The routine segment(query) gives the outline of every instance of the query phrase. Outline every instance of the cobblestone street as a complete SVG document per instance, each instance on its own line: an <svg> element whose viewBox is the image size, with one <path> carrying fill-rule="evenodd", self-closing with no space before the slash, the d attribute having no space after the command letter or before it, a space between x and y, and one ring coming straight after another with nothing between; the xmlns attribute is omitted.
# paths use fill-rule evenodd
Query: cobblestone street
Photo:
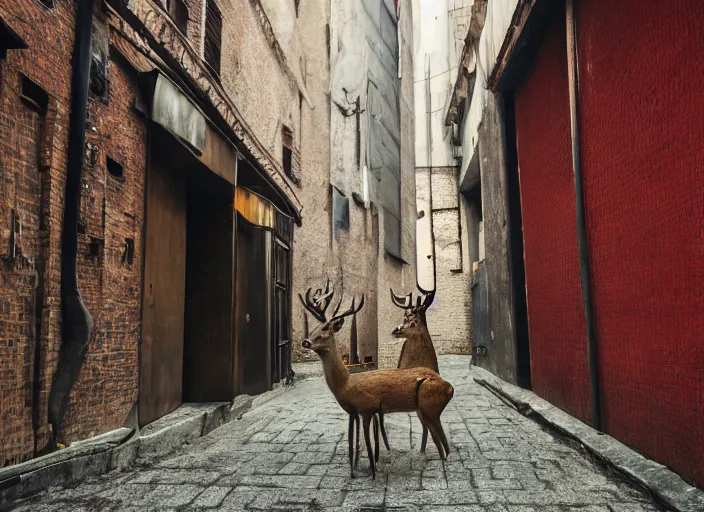
<svg viewBox="0 0 704 512"><path fill-rule="evenodd" d="M188 510L211 508L222 510L370 510L531 512L535 511L638 512L661 510L639 491L594 463L578 448L558 438L519 413L472 380L466 356L444 356L440 358L441 373L455 388L455 396L442 418L452 449L446 464L441 462L431 441L426 455L419 454L420 424L415 416L400 414L386 416L386 426L392 451L382 449L376 482L371 480L364 448L355 479L350 478L347 457L347 416L334 401L321 376L297 382L295 387L202 438L173 455L148 466L136 466L125 472L116 472L84 482L73 489L51 489L30 501L19 503L18 510L37 512L46 511Z"/></svg>

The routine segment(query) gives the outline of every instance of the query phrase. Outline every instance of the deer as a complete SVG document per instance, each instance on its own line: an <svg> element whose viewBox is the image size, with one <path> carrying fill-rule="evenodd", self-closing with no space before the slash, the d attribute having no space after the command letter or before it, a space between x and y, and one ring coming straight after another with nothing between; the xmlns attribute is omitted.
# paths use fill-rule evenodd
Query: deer
<svg viewBox="0 0 704 512"><path fill-rule="evenodd" d="M341 298L330 319L325 315L335 289L317 295L316 300L311 299L309 288L304 297L299 294L299 298L307 311L320 322L308 338L302 339L302 347L313 351L320 357L326 383L341 408L350 416L348 428L349 458L352 478L355 470L353 439L354 425L361 415L372 476L375 480L378 457L378 444L373 454L370 439L370 426L375 415L382 419L384 414L399 412L416 412L422 424L428 428L442 461L449 455L449 445L440 420L440 416L454 395L454 387L429 368L417 368L378 370L350 375L342 360L335 338L336 333L342 328L345 318L360 311L364 303L364 295L356 307L354 296L350 308L340 314Z"/></svg>
<svg viewBox="0 0 704 512"><path fill-rule="evenodd" d="M419 295L414 303L412 292L404 297L397 296L391 288L390 291L393 304L398 307L405 310L403 322L391 334L397 338L405 338L398 361L397 368L407 368L424 367L432 370L439 374L439 368L436 354L427 325L426 312L434 300L435 290L426 291L417 284L417 288L423 297ZM420 451L424 453L426 449L428 434L428 429L424 424Z"/></svg>
<svg viewBox="0 0 704 512"><path fill-rule="evenodd" d="M309 307L315 309L314 318L319 320L324 317L328 306L330 305L332 296L334 292L330 288L331 283L328 278L324 289L319 288L310 296L311 289L307 289L305 301L299 293L299 298L306 309L310 312ZM386 450L390 451L388 440L383 421L383 415L375 414L373 418L374 433L375 445L374 450L376 463L379 459L379 430L380 428ZM360 450L359 443L360 424L358 415L350 416L350 429L353 428L352 423L355 427L356 447L354 457L354 467L356 468L358 463ZM304 314L304 337L308 339L308 318ZM352 328L354 331L356 313L353 313L352 318L353 323ZM364 297L362 295L362 302L355 312L359 312L363 306L363 301ZM351 444L352 431L350 430L350 442ZM350 345L350 354L354 348ZM354 338L353 332L350 337ZM352 344L353 340L351 338L350 343Z"/></svg>

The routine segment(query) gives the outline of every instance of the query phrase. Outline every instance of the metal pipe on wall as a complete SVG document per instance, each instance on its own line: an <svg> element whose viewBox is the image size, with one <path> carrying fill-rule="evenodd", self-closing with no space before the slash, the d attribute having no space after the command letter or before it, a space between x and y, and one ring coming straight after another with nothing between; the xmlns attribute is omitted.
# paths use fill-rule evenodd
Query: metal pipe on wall
<svg viewBox="0 0 704 512"><path fill-rule="evenodd" d="M578 78L576 38L576 24L574 0L566 0L566 40L568 67L572 156L575 184L577 231L582 291L585 316L590 382L592 422L592 426L599 431L603 430L601 394L598 366L597 338L594 317L593 301L587 237L582 173L580 159L580 144L578 110Z"/></svg>
<svg viewBox="0 0 704 512"><path fill-rule="evenodd" d="M78 226L83 166L87 107L88 103L94 0L83 0L78 3L74 44L68 153L62 238L61 291L63 319L62 326L62 340L58 364L51 387L48 406L49 421L53 429L52 443L46 449L54 449L63 428L63 419L68 403L70 392L77 378L84 361L93 326L93 319L83 301L78 286L77 272Z"/></svg>
<svg viewBox="0 0 704 512"><path fill-rule="evenodd" d="M432 160L433 143L432 130L432 102L431 87L430 64L430 57L428 53L425 56L425 79L426 101L427 156L428 172L428 188L429 222L428 222L430 234L433 285L432 290L437 290L437 273L436 262L435 239L433 220L433 200L432 173L433 169Z"/></svg>

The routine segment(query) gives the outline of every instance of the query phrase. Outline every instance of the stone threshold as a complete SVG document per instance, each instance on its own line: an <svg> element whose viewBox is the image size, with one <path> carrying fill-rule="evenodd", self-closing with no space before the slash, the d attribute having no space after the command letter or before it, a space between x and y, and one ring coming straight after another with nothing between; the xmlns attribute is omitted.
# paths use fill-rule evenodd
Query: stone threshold
<svg viewBox="0 0 704 512"><path fill-rule="evenodd" d="M18 464L0 470L0 511L11 509L15 500L31 496L50 487L73 486L88 477L101 475L113 470L126 468L137 462L146 464L171 453L187 443L206 435L221 426L239 418L247 412L277 397L292 387L276 384L272 390L256 396L240 395L230 402L204 403L184 403L173 412L146 426L138 432L124 427L84 440L74 442L67 448Z"/></svg>
<svg viewBox="0 0 704 512"><path fill-rule="evenodd" d="M506 382L484 369L472 365L471 371L474 381L485 387L518 410L522 414L528 417L534 417L560 433L578 442L596 458L642 487L663 505L676 512L704 512L704 491L688 484L677 474L665 466L647 458L610 436L599 432L581 421L573 417L530 391Z"/></svg>

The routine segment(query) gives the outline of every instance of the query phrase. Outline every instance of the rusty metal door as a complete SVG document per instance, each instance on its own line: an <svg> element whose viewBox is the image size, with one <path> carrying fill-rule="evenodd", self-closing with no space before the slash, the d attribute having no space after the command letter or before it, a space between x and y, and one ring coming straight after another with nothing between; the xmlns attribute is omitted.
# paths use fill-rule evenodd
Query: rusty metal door
<svg viewBox="0 0 704 512"><path fill-rule="evenodd" d="M271 230L251 223L239 213L237 215L236 313L236 349L237 359L235 380L238 394L258 394L266 391L271 387L272 329L272 270L273 234Z"/></svg>
<svg viewBox="0 0 704 512"><path fill-rule="evenodd" d="M184 172L161 165L156 158L152 158L147 178L146 232L145 243L142 319L142 336L139 411L140 424L145 425L176 409L182 402L182 386L186 253L186 192Z"/></svg>

